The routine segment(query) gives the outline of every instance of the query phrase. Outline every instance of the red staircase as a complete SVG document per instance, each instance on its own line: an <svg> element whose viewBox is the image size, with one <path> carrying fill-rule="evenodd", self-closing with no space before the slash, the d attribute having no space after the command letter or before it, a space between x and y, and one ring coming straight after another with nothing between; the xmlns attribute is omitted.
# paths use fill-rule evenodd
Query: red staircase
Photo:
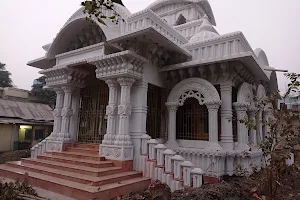
<svg viewBox="0 0 300 200"><path fill-rule="evenodd" d="M25 176L25 173L28 173L28 180L33 185L44 189L80 200L96 199L103 200L110 200L115 197L127 194L147 188L150 183L150 179L143 177L141 172L132 171L132 161L123 162L106 160L104 157L100 157L98 151L100 145L86 144L77 144L73 147L69 147L63 152L57 152L47 153L38 157L37 159L29 158L24 158L20 161L13 162L9 162L4 165L0 165L0 176L7 177L7 178L24 180Z"/></svg>

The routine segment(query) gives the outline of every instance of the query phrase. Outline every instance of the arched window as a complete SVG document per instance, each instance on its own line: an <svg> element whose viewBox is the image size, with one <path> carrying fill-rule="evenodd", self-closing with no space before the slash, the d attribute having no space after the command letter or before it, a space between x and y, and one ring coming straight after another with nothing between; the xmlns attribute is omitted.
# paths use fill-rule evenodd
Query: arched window
<svg viewBox="0 0 300 200"><path fill-rule="evenodd" d="M177 139L188 140L207 140L208 142L209 137L208 130L209 124L207 107L204 105L200 105L197 99L193 98L189 98L185 101L184 105L178 108L176 120L176 137Z"/></svg>
<svg viewBox="0 0 300 200"><path fill-rule="evenodd" d="M180 14L175 24L176 26L179 25L187 23L186 22L186 18L181 14Z"/></svg>
<svg viewBox="0 0 300 200"><path fill-rule="evenodd" d="M164 92L163 88L150 84L148 84L147 101L147 113L146 128L147 134L151 136L154 139L161 138L165 138L165 134L164 133L161 129L162 129L162 122L163 118L162 117L163 113L162 106L162 95Z"/></svg>

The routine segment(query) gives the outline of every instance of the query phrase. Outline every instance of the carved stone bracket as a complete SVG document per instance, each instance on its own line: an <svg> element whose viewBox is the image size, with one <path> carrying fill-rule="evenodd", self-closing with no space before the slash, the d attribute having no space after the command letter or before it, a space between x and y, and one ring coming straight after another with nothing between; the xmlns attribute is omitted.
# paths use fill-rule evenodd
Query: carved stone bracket
<svg viewBox="0 0 300 200"><path fill-rule="evenodd" d="M46 85L50 87L54 87L66 85L71 85L75 87L80 87L78 88L84 87L84 79L89 73L89 72L76 68L67 66L65 65L57 65L59 66L55 66L52 68L41 71L40 73L46 76Z"/></svg>
<svg viewBox="0 0 300 200"><path fill-rule="evenodd" d="M88 64L89 62L97 67L96 72L96 74L97 78L102 79L109 79L118 77L123 76L127 76L137 78L139 79L142 78L143 72L143 64L148 62L148 60L143 57L138 55L130 50L125 50L127 51L124 51L108 55L95 57L88 60Z"/></svg>

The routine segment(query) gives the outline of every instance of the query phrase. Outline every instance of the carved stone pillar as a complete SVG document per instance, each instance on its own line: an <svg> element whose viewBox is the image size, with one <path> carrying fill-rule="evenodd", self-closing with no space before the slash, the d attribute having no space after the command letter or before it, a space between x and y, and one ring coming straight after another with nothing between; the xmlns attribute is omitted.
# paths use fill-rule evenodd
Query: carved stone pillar
<svg viewBox="0 0 300 200"><path fill-rule="evenodd" d="M124 161L129 161L133 160L134 155L133 148L129 130L129 120L131 113L131 101L130 103L131 88L136 79L132 78L124 77L116 79L121 87L121 92L120 105L118 106L119 124L118 133L115 138L112 145L106 144L100 144L100 151L101 155L106 157L108 159Z"/></svg>
<svg viewBox="0 0 300 200"><path fill-rule="evenodd" d="M215 101L211 102L206 102L205 105L207 106L209 117L209 141L211 144L206 148L209 150L222 150L223 148L219 145L218 140L218 110L221 104L221 101Z"/></svg>
<svg viewBox="0 0 300 200"><path fill-rule="evenodd" d="M117 134L116 139L114 142L115 145L124 146L131 146L132 142L130 138L129 127L129 118L131 114L131 109L130 98L131 92L130 94L131 88L132 86L135 81L135 79L133 78L129 78L126 77L122 78L118 78L117 80L119 83L121 87L121 95L120 104L118 107L119 121L119 125L118 136Z"/></svg>
<svg viewBox="0 0 300 200"><path fill-rule="evenodd" d="M268 137L270 133L270 124L271 118L273 114L273 110L269 109L265 109L264 112L264 122L265 126L264 127L264 131L263 135L264 137Z"/></svg>
<svg viewBox="0 0 300 200"><path fill-rule="evenodd" d="M108 80L106 82L109 88L109 100L108 105L106 109L107 119L107 131L105 135L104 134L104 139L102 142L102 144L106 144L110 145L115 143L114 142L116 135L116 126L118 111L118 105L117 107L118 99L118 83L116 80L112 79Z"/></svg>
<svg viewBox="0 0 300 200"><path fill-rule="evenodd" d="M263 138L263 134L262 131L263 133L262 124L262 119L263 121L262 116L262 110L259 110L257 116L257 124L256 122L257 128L257 135L258 139L257 137L259 143L262 142Z"/></svg>
<svg viewBox="0 0 300 200"><path fill-rule="evenodd" d="M254 127L251 127L249 135L250 144L254 147L258 146L257 145L257 140L256 123L256 110L254 108L250 108L248 113L249 115L249 120L251 124Z"/></svg>
<svg viewBox="0 0 300 200"><path fill-rule="evenodd" d="M145 138L151 137L147 135L146 127L147 115L147 103L148 87L148 83L145 82L141 80L140 80L136 82L135 82L134 86L131 89L131 102L132 108L130 119L130 134L131 140L133 144L134 150L134 164L133 166L135 171L142 171L142 167L143 163L141 157L141 150L142 146L141 141Z"/></svg>
<svg viewBox="0 0 300 200"><path fill-rule="evenodd" d="M59 136L59 135L61 128L62 117L61 115L62 107L63 109L64 94L63 90L59 88L55 88L54 91L55 91L57 96L56 97L56 106L53 113L54 117L54 121L53 132L51 134L50 139L52 140L56 140Z"/></svg>
<svg viewBox="0 0 300 200"><path fill-rule="evenodd" d="M178 104L173 102L167 102L166 104L168 111L168 140L166 144L168 148L174 149L174 148L178 147L178 144L176 140L176 115L178 107Z"/></svg>
<svg viewBox="0 0 300 200"><path fill-rule="evenodd" d="M222 101L221 110L221 130L222 134L221 137L221 141L222 147L226 150L233 150L234 146L233 137L232 118L232 85L229 81L225 83L221 84L221 97Z"/></svg>
<svg viewBox="0 0 300 200"><path fill-rule="evenodd" d="M237 124L238 140L238 144L237 149L242 151L247 150L249 150L248 141L248 129L245 124L245 123L241 122L244 120L248 120L247 112L248 106L247 104L235 102L234 105L237 115Z"/></svg>
<svg viewBox="0 0 300 200"><path fill-rule="evenodd" d="M71 142L71 135L69 131L70 124L70 120L73 114L73 111L71 107L72 99L72 92L74 91L74 87L72 86L63 86L62 88L64 92L64 105L62 111L62 119L61 132L60 132L58 140L60 141L67 142Z"/></svg>

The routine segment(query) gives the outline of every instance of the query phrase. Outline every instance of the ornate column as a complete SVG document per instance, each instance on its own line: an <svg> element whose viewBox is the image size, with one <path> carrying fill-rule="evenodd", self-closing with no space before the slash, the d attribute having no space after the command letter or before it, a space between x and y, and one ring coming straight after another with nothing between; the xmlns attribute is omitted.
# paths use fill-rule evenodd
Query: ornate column
<svg viewBox="0 0 300 200"><path fill-rule="evenodd" d="M73 114L70 120L70 124L69 133L71 133L71 139L72 141L76 141L78 133L78 123L79 119L80 103L80 88L76 88L72 94L72 106Z"/></svg>
<svg viewBox="0 0 300 200"><path fill-rule="evenodd" d="M237 123L238 141L238 146L236 147L237 149L242 151L247 150L249 150L248 141L248 129L244 123L242 123L242 120L247 120L248 118L247 114L248 106L247 104L243 103L236 102L234 105L237 115Z"/></svg>
<svg viewBox="0 0 300 200"><path fill-rule="evenodd" d="M116 139L114 142L115 145L124 146L131 146L132 144L130 137L129 126L129 118L131 114L130 94L131 88L135 80L134 78L124 77L122 78L118 78L117 80L119 83L121 87L121 93L120 104L118 107L119 121L119 125L118 136L117 134Z"/></svg>
<svg viewBox="0 0 300 200"><path fill-rule="evenodd" d="M64 92L64 103L62 111L62 120L61 131L58 139L59 141L68 142L66 143L71 142L71 135L69 131L70 124L70 120L73 114L73 111L71 107L72 99L72 92L73 92L75 88L72 86L63 86L62 88Z"/></svg>
<svg viewBox="0 0 300 200"><path fill-rule="evenodd" d="M265 122L264 131L264 137L268 137L270 133L270 124L271 118L273 114L273 110L268 108L264 110L264 124Z"/></svg>
<svg viewBox="0 0 300 200"><path fill-rule="evenodd" d="M178 104L174 102L167 102L165 105L167 106L168 112L168 140L166 144L167 147L171 149L178 147L178 144L176 140L176 115L178 107Z"/></svg>
<svg viewBox="0 0 300 200"><path fill-rule="evenodd" d="M222 84L221 85L221 97L222 101L221 110L221 141L222 147L226 150L233 150L234 148L233 136L232 119L232 83L230 82L226 82Z"/></svg>
<svg viewBox="0 0 300 200"><path fill-rule="evenodd" d="M131 140L133 144L134 150L134 164L133 166L135 171L142 171L143 160L141 156L141 149L142 145L141 141L145 138L151 138L147 133L146 129L147 113L147 103L148 87L148 83L141 80L138 80L134 85L131 90L131 103L132 107L131 110L130 123L131 121L130 128L130 134Z"/></svg>
<svg viewBox="0 0 300 200"><path fill-rule="evenodd" d="M206 102L205 105L207 106L209 117L209 141L211 144L206 148L209 150L222 150L223 148L219 145L218 140L218 110L221 104L221 101L213 101L209 102Z"/></svg>
<svg viewBox="0 0 300 200"><path fill-rule="evenodd" d="M258 142L261 142L263 140L263 136L262 131L263 133L262 126L262 110L260 110L258 111L257 120L257 124L256 122L257 128L257 136L258 138L257 137Z"/></svg>
<svg viewBox="0 0 300 200"><path fill-rule="evenodd" d="M56 105L53 113L54 117L54 121L53 132L51 133L50 140L56 140L59 136L59 134L61 129L61 125L62 119L61 113L63 106L64 97L64 93L62 89L60 88L54 88L54 92L55 91L57 96L56 97Z"/></svg>
<svg viewBox="0 0 300 200"><path fill-rule="evenodd" d="M121 91L120 104L118 107L119 122L118 125L119 126L118 133L115 138L112 145L106 144L100 144L100 151L101 155L106 157L106 158L114 160L129 161L133 160L134 155L132 142L131 140L129 128L129 120L131 113L131 101L130 103L131 88L136 79L127 77L117 78L117 82L121 85ZM109 129L112 130L114 129Z"/></svg>
<svg viewBox="0 0 300 200"><path fill-rule="evenodd" d="M251 124L252 125L254 126L250 128L250 132L249 136L250 144L251 144L253 148L254 146L256 149L257 145L257 141L256 124L256 109L254 108L250 108L248 113L249 115L249 120Z"/></svg>
<svg viewBox="0 0 300 200"><path fill-rule="evenodd" d="M110 79L106 81L106 83L109 88L109 100L107 108L106 106L107 122L107 131L105 135L104 134L104 139L102 142L102 144L106 144L110 145L115 143L114 142L116 134L116 126L118 111L118 105L117 107L118 99L118 82L114 79Z"/></svg>

